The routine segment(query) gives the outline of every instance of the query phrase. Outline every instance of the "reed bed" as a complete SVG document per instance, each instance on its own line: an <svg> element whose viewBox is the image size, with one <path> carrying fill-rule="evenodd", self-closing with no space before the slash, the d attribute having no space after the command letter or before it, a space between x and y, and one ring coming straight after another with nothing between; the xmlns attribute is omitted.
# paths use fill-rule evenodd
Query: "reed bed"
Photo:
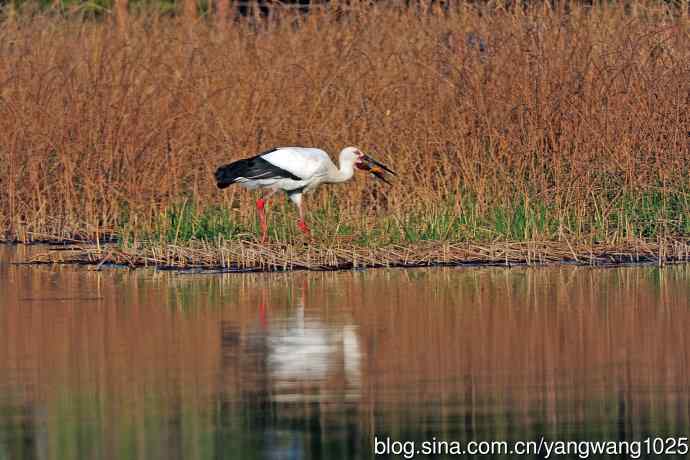
<svg viewBox="0 0 690 460"><path fill-rule="evenodd" d="M5 14L0 25L0 230L0 238L9 241L118 241L114 249L90 248L84 257L98 260L105 251L146 264L258 267L342 265L356 266L485 261L586 260L594 247L629 256L679 244L684 248L690 235L690 25L686 4L647 3L551 6L537 1L522 9L488 2L482 6L455 4L444 10L412 8L389 2L372 6L326 7L305 14L278 9L266 17L240 18L226 22L199 20L183 27L180 19L148 10L132 12L123 28L104 20L87 20L51 14ZM324 187L306 199L314 238L306 244L294 228L295 212L281 197L269 203L270 245L258 246L252 194L235 187L219 193L212 179L217 166L277 145L318 145L335 155L343 146L354 145L396 168L400 176L391 188L362 177L346 185Z"/></svg>
<svg viewBox="0 0 690 460"><path fill-rule="evenodd" d="M651 263L660 265L690 261L690 245L687 241L667 240L652 242L640 241L621 244L564 245L559 242L547 241L512 242L485 244L478 243L428 242L402 245L394 244L379 248L366 248L359 245L345 244L328 245L262 244L250 241L233 240L214 245L203 243L179 245L135 245L126 248L118 245L60 247L40 252L30 259L28 263L62 263L96 265L98 269L105 266L144 267L155 267L167 269L202 269L234 272L305 270L317 271L347 269L476 265L529 266L565 263L594 266Z"/></svg>

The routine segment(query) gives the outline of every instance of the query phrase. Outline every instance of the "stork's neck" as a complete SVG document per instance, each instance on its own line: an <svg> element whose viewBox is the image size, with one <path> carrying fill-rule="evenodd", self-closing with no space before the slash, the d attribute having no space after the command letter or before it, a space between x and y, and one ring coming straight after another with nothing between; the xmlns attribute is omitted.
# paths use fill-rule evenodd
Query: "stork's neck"
<svg viewBox="0 0 690 460"><path fill-rule="evenodd" d="M338 183L345 182L349 180L353 177L354 173L354 163L350 161L341 161L338 169L334 167L329 176L329 182L334 183Z"/></svg>

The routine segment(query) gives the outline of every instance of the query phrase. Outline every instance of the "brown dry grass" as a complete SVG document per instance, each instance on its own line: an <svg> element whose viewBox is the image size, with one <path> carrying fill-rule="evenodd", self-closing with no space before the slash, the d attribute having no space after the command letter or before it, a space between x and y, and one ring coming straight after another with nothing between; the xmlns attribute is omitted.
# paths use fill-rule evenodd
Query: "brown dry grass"
<svg viewBox="0 0 690 460"><path fill-rule="evenodd" d="M169 269L194 269L251 272L300 270L323 271L342 269L476 265L500 265L509 267L516 265L538 266L559 263L571 263L581 265L614 265L652 263L660 265L690 262L690 243L678 240L662 240L654 243L640 240L608 244L565 244L561 242L538 241L493 243L425 242L404 245L394 244L373 248L346 243L306 245L292 244L268 244L241 240L213 242L187 242L184 246L173 244L139 244L128 247L111 245L97 246L82 245L62 246L42 251L24 262L34 264L75 264L96 265L99 270L104 264L125 266L133 269L141 267L163 267Z"/></svg>
<svg viewBox="0 0 690 460"><path fill-rule="evenodd" d="M304 17L287 12L262 22L237 21L224 27L200 22L190 29L151 13L130 17L126 35L110 24L42 16L7 18L0 26L0 234L29 241L41 235L95 238L110 233L147 236L171 207L188 202L199 214L217 204L232 210L229 218L248 229L254 222L252 195L234 187L224 194L215 189L211 172L219 165L275 145L310 145L323 147L335 155L345 145L355 145L389 163L402 174L391 190L365 180L320 191L307 202L313 208L337 208L334 227L347 226L357 232L374 231L383 217L402 228L418 221L428 222L445 211L468 216L459 226L476 227L491 241L499 232L489 230L496 209L529 208L536 202L547 215L548 224L529 224L516 235L521 240L604 240L610 242L645 236L620 210L629 205L632 215L644 197L655 196L664 212L654 216L657 231L685 237L690 226L683 216L688 206L690 103L690 20L661 4L642 2L632 10L619 6L572 6L568 12L542 5L522 10L457 6L453 11L424 14L392 6L349 10L344 14L322 8ZM292 219L288 206L281 213Z"/></svg>

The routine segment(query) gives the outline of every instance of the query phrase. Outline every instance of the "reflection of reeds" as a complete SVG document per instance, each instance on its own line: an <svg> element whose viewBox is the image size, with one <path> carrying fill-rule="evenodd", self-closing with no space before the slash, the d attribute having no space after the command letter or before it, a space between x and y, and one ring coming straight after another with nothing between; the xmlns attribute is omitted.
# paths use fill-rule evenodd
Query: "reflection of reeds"
<svg viewBox="0 0 690 460"><path fill-rule="evenodd" d="M446 272L445 276L415 275L393 287L379 281L367 297L368 303L380 299L381 308L354 314L358 321L367 318L360 328L361 334L368 337L374 351L362 372L375 378L367 384L372 390L369 403L381 409L380 395L386 395L386 406L396 406L403 413L412 398L422 410L441 419L455 408L465 410L466 432L484 433L491 428L508 430L501 436L511 436L509 426L532 435L542 434L538 425L546 420L553 435L561 423L571 423L575 430L591 430L590 436L603 436L624 420L628 431L641 420L655 420L660 429L675 429L690 422L685 411L676 421L665 425L660 422L660 401L666 398L668 407L687 407L686 390L690 380L687 351L690 344L682 331L690 319L686 313L688 302L684 297L687 267L666 270L644 269L591 270L585 269L559 269L507 271L494 269L469 271L463 274ZM386 392L387 388L409 387L419 388L414 397L405 392ZM499 407L518 407L517 418L510 421Z"/></svg>
<svg viewBox="0 0 690 460"><path fill-rule="evenodd" d="M18 406L36 409L21 416L35 421L50 420L49 434L63 436L62 444L49 437L51 449L73 449L91 435L89 447L126 446L134 451L151 448L160 458L179 453L226 451L230 444L257 451L267 448L257 433L283 429L319 439L344 433L360 435L365 445L374 433L423 439L429 434L452 439L530 439L541 434L556 438L629 439L649 430L657 435L688 432L687 390L690 385L688 290L687 266L663 268L588 269L584 268L391 270L366 272L202 276L159 273L91 272L70 269L12 268L1 273L14 286L0 297L0 369L12 379L2 391ZM361 351L357 399L342 400L343 378L337 365L331 367L332 379L322 385L303 385L303 402L278 402L275 377L266 364L265 348L254 342L261 326L258 308L264 302L269 322L278 327L300 307L305 316L335 330L354 325ZM352 439L345 436L322 449L344 449ZM72 300L48 301L52 297L65 297L67 291ZM79 296L100 299L80 302Z"/></svg>
<svg viewBox="0 0 690 460"><path fill-rule="evenodd" d="M69 269L11 268L0 266L5 282L0 300L0 367L5 377L0 412L7 401L28 410L11 420L27 430L35 419L38 433L46 420L51 450L85 448L110 452L119 447L169 457L180 452L223 452L233 445L258 451L266 448L261 434L269 430L304 433L303 444L323 442L324 451L346 448L353 438L365 444L377 433L424 439L428 434L455 439L559 438L630 439L650 430L656 435L686 433L690 422L687 409L690 361L688 267L597 269L584 268L391 270L367 272L202 276L159 273L95 272ZM322 385L304 385L302 402L278 402L280 383L266 366L265 348L251 345L261 325L257 306L266 302L268 322L278 328L303 304L305 317L333 330L354 325L361 349L357 399L343 399L342 369L329 367L333 377ZM68 289L73 300L50 302L51 296L63 297ZM81 295L101 300L80 301ZM30 291L34 300L22 300Z"/></svg>
<svg viewBox="0 0 690 460"><path fill-rule="evenodd" d="M232 188L222 194L213 188L212 171L220 164L274 145L301 144L321 146L332 152L352 143L393 165L401 174L398 184L387 190L363 180L316 194L310 201L315 232L321 242L344 236L362 245L436 240L507 241L595 241L615 244L632 239L690 235L688 195L688 110L690 43L687 18L662 3L649 3L630 14L624 5L568 6L568 10L538 6L512 10L479 10L469 6L420 16L416 10L375 7L337 12L324 8L302 16L283 11L264 23L238 20L221 29L201 21L183 30L175 20L150 13L130 16L126 37L109 24L43 15L14 15L0 22L0 233L9 239L98 238L112 233L126 241L152 239L178 243L193 239L233 238L254 230L252 195ZM280 241L294 241L294 209L274 205L271 237Z"/></svg>

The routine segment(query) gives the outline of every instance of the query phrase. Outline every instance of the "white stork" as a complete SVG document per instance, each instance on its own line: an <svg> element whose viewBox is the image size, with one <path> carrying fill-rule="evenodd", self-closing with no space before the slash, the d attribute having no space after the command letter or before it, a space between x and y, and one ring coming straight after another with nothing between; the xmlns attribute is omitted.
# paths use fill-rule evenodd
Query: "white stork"
<svg viewBox="0 0 690 460"><path fill-rule="evenodd" d="M263 152L253 157L240 160L218 168L215 175L218 188L223 189L236 182L250 190L261 188L266 190L256 202L263 242L267 238L267 227L264 209L266 200L277 191L283 190L299 209L298 228L308 236L310 231L304 220L304 210L302 204L302 194L313 190L322 183L339 183L347 181L353 177L355 167L369 172L374 176L389 184L384 175L384 171L396 175L394 171L373 159L354 147L347 147L339 153L339 167L335 166L326 152L316 148L292 147L280 147Z"/></svg>

